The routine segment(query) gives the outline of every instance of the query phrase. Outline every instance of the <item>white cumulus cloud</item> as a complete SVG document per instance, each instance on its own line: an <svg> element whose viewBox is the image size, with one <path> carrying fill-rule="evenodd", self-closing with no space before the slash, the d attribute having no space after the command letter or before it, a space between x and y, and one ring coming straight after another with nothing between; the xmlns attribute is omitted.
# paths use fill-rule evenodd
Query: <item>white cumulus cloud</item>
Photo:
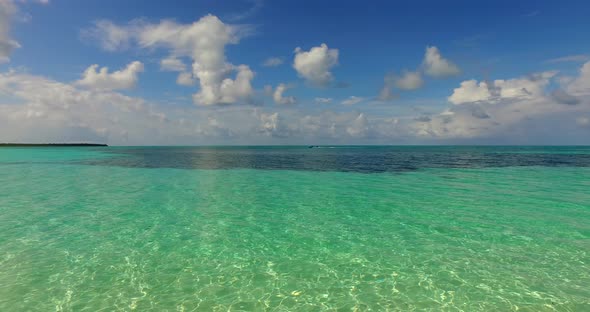
<svg viewBox="0 0 590 312"><path fill-rule="evenodd" d="M411 71L405 71L400 77L396 77L394 82L396 87L403 90L415 90L423 86L424 82L421 73L418 71L413 72Z"/></svg>
<svg viewBox="0 0 590 312"><path fill-rule="evenodd" d="M276 88L273 94L273 99L275 103L280 104L294 104L296 103L296 99L292 96L284 97L283 94L286 90L290 89L290 87L283 83L280 83Z"/></svg>
<svg viewBox="0 0 590 312"><path fill-rule="evenodd" d="M567 86L567 91L575 95L586 95L590 94L590 61L582 65L579 71L579 76L571 80L571 81Z"/></svg>
<svg viewBox="0 0 590 312"><path fill-rule="evenodd" d="M161 70L166 71L176 71L180 72L186 70L186 65L180 59L173 57L167 57L169 58L162 59L160 63Z"/></svg>
<svg viewBox="0 0 590 312"><path fill-rule="evenodd" d="M258 132L272 137L279 138L286 138L292 135L294 130L290 128L288 124L284 121L282 117L278 112L270 113L264 113L262 112L257 114L260 121Z"/></svg>
<svg viewBox="0 0 590 312"><path fill-rule="evenodd" d="M366 117L363 113L361 113L349 124L351 125L347 126L346 131L351 137L358 137L356 138L368 136L369 131L369 125L368 121Z"/></svg>
<svg viewBox="0 0 590 312"><path fill-rule="evenodd" d="M475 80L469 80L461 82L460 87L455 89L452 94L448 99L452 104L461 104L479 102L483 102L494 103L502 100L535 99L543 96L551 78L557 74L553 71L549 71L532 75L528 77L515 78L505 80L501 79L485 82L486 81L479 82Z"/></svg>
<svg viewBox="0 0 590 312"><path fill-rule="evenodd" d="M227 78L223 79L220 86L218 87L214 84L208 85L204 88L204 79L208 73L204 72L198 71L201 75L196 75L199 79L201 86L201 92L194 94L193 97L194 102L206 105L219 104L228 104L235 103L240 100L248 99L253 93L251 82L254 77L254 72L246 65L240 65L234 68L237 73L235 79Z"/></svg>
<svg viewBox="0 0 590 312"><path fill-rule="evenodd" d="M409 91L418 89L422 87L424 83L421 72L419 71L404 71L402 75L400 76L394 73L387 74L384 79L384 84L377 98L378 100L385 101L391 100L395 97L393 91L394 87L401 90Z"/></svg>
<svg viewBox="0 0 590 312"><path fill-rule="evenodd" d="M423 75L437 78L441 78L456 75L460 73L460 69L454 64L448 60L442 57L437 47L434 46L426 48L426 52L422 63L420 67L414 71L405 70L399 75L392 73L386 75L384 79L384 83L378 96L377 99L383 101L387 101L393 99L395 96L393 90L396 89L404 91L410 91L420 89L424 84L424 80Z"/></svg>
<svg viewBox="0 0 590 312"><path fill-rule="evenodd" d="M10 0L1 0L0 3L0 64L10 61L10 56L14 50L20 47L19 43L10 37L10 28L13 17L17 10L17 8L14 3Z"/></svg>
<svg viewBox="0 0 590 312"><path fill-rule="evenodd" d="M176 81L178 85L188 86L192 86L195 84L195 80L191 72L180 72L178 76Z"/></svg>
<svg viewBox="0 0 590 312"><path fill-rule="evenodd" d="M455 89L449 99L453 106L441 113L430 116L430 120L410 125L411 132L420 137L426 137L446 139L484 139L496 142L507 142L533 144L550 141L565 144L585 141L583 131L579 119L590 111L590 97L581 93L571 94L567 92L578 90L574 83L582 81L584 76L583 66L578 77L567 79L562 89L548 90L552 87L551 82L557 75L557 71L549 71L516 78L479 82L475 80L463 81L459 88Z"/></svg>
<svg viewBox="0 0 590 312"><path fill-rule="evenodd" d="M383 101L387 101L392 100L395 96L393 92L393 89L396 81L396 77L395 74L389 74L384 77L384 83L377 98L378 100Z"/></svg>
<svg viewBox="0 0 590 312"><path fill-rule="evenodd" d="M158 23L149 23L142 21L133 21L123 26L116 25L109 21L100 21L96 23L94 28L84 32L92 37L98 39L102 47L108 50L118 50L124 48L134 41L141 47L149 49L160 48L168 49L171 54L170 58L185 57L192 57L192 74L199 82L200 90L192 96L195 104L209 105L220 104L231 104L242 100L247 101L253 93L251 82L254 77L254 72L246 65L234 65L226 61L225 47L230 44L237 44L249 31L248 27L225 24L217 17L213 15L208 15L190 24L180 24L170 20L163 20ZM230 77L235 73L235 78Z"/></svg>
<svg viewBox="0 0 590 312"><path fill-rule="evenodd" d="M22 142L55 142L82 141L103 142L107 140L110 133L120 139L128 126L136 128L133 132L139 136L142 126L147 133L156 120L161 120L162 115L152 109L144 100L130 97L109 90L89 89L79 89L74 85L62 83L42 77L13 71L0 74L0 93L4 94L19 100L20 104L0 103L0 132L3 140Z"/></svg>
<svg viewBox="0 0 590 312"><path fill-rule="evenodd" d="M460 87L455 89L452 94L448 99L451 103L456 104L460 104L474 102L485 101L491 99L492 95L489 88L488 83L484 82L478 82L473 79L461 82Z"/></svg>
<svg viewBox="0 0 590 312"><path fill-rule="evenodd" d="M139 29L141 21L134 21L127 26L119 26L108 20L101 20L94 22L94 27L89 29L82 30L81 35L86 38L97 41L101 48L107 51L116 51L126 49L129 47L131 41Z"/></svg>
<svg viewBox="0 0 590 312"><path fill-rule="evenodd" d="M322 43L319 47L313 47L308 51L303 51L299 46L295 50L295 55L293 67L301 77L305 79L314 85L319 86L326 86L332 82L334 78L331 69L338 64L339 53L338 49L330 49L326 44Z"/></svg>
<svg viewBox="0 0 590 312"><path fill-rule="evenodd" d="M437 78L439 78L457 75L461 72L459 68L453 63L447 59L442 56L439 50L436 46L427 46L426 51L423 62L423 66L425 74Z"/></svg>
<svg viewBox="0 0 590 312"><path fill-rule="evenodd" d="M541 94L535 97L523 96L449 106L444 112L416 112L400 115L399 110L383 105L379 111L332 111L325 109L303 109L304 106L278 105L271 107L242 106L208 107L198 108L152 102L136 97L127 96L112 90L86 88L24 73L9 71L0 75L0 141L15 142L70 142L75 141L106 142L110 144L176 144L185 145L208 144L335 144L437 143L448 144L455 142L476 142L544 144L549 143L587 144L590 112L590 96L579 95L577 104L565 105L554 100L551 94ZM546 73L525 78L533 81L545 79L552 73ZM516 81L524 78L513 78L504 81ZM501 89L493 92L501 95Z"/></svg>
<svg viewBox="0 0 590 312"><path fill-rule="evenodd" d="M138 80L138 73L143 72L144 66L141 62L135 61L127 65L125 69L120 70L110 73L108 71L108 67L103 67L99 69L99 65L95 64L87 68L82 75L82 78L76 82L78 85L90 88L115 90L118 89L129 89L135 86Z"/></svg>

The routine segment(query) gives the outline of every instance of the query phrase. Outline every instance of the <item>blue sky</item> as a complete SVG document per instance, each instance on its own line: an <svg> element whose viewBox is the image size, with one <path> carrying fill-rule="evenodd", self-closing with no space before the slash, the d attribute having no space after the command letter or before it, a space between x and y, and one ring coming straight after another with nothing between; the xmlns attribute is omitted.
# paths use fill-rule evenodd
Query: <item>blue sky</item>
<svg viewBox="0 0 590 312"><path fill-rule="evenodd" d="M590 4L584 1L427 1L423 2L375 1L118 1L0 0L0 48L0 71L0 141L99 141L114 144L549 144L590 144L590 43L588 39ZM272 59L276 66L264 66Z"/></svg>

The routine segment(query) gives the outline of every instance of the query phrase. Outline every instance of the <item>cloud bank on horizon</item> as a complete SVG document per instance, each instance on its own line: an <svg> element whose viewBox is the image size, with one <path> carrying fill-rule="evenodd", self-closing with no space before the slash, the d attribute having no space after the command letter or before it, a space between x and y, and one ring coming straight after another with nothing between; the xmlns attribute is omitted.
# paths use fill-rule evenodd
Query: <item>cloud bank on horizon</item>
<svg viewBox="0 0 590 312"><path fill-rule="evenodd" d="M547 53L546 58L526 65L537 70L495 72L492 80L480 64L491 63L501 69L515 66L520 60L512 59L505 67L485 56L475 57L465 52L468 48L425 36L421 43L406 48L398 41L396 49L385 51L389 44L378 50L346 43L360 38L338 39L344 32L323 30L306 42L296 35L278 34L265 42L265 28L255 21L270 3L256 2L256 9L238 19L222 19L224 15L204 14L199 18L182 22L175 16L156 19L139 15L126 21L91 15L91 21L77 26L79 31L66 41L68 47L80 46L80 52L70 51L75 56L91 48L94 59L88 62L88 57L72 60L57 54L45 54L28 47L37 44L35 18L23 19L29 9L43 15L48 7L64 8L48 1L0 0L0 142L54 142L77 141L104 142L115 145L158 144L439 144L459 143L480 144L590 144L590 61L583 46L572 55ZM44 61L65 64L70 74L52 70L35 59L36 54ZM377 58L382 53L403 59L399 61ZM230 22L251 18L251 24ZM391 39L376 35L382 41Z"/></svg>

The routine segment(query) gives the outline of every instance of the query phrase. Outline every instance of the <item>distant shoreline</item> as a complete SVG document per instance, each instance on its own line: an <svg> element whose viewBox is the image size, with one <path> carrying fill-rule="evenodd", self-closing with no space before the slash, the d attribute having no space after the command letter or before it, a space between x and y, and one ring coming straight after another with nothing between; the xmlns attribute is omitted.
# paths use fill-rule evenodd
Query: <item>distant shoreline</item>
<svg viewBox="0 0 590 312"><path fill-rule="evenodd" d="M85 143L0 143L0 147L108 147L108 145L107 144Z"/></svg>

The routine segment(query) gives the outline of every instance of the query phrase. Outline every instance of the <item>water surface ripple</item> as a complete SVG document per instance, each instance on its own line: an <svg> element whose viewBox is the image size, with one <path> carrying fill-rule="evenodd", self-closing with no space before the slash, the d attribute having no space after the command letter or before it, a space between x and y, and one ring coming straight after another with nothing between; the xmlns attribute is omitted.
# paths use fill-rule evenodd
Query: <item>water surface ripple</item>
<svg viewBox="0 0 590 312"><path fill-rule="evenodd" d="M266 148L131 148L83 149L0 149L0 311L590 311L590 171L587 148L480 148L423 147L417 148L350 148L346 149Z"/></svg>

